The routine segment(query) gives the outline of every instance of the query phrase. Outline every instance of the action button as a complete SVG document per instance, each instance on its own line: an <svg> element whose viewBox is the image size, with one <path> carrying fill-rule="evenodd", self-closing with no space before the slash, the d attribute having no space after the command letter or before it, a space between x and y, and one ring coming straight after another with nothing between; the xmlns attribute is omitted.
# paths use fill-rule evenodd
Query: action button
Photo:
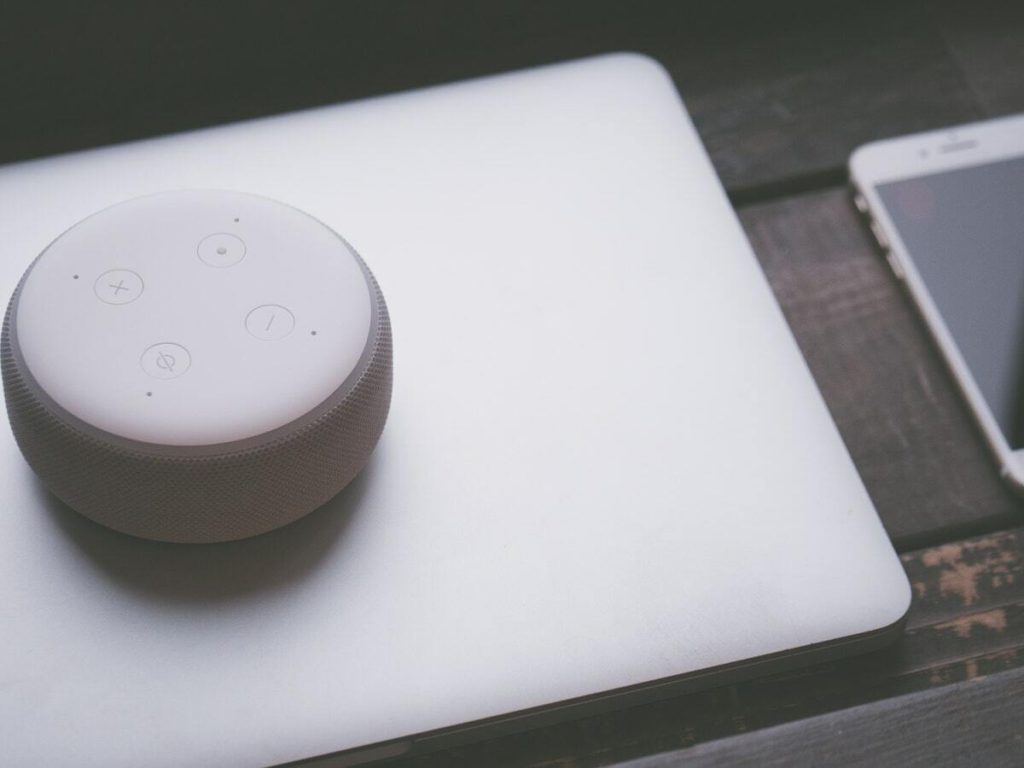
<svg viewBox="0 0 1024 768"><path fill-rule="evenodd" d="M143 353L140 359L141 366L148 375L160 379L173 379L183 374L190 368L191 358L187 349L180 345L173 343L157 343L147 348Z"/></svg>
<svg viewBox="0 0 1024 768"><path fill-rule="evenodd" d="M144 289L144 284L141 277L133 271L121 269L115 269L102 273L94 283L94 291L97 297L103 302L114 305L121 305L135 301L142 293Z"/></svg>
<svg viewBox="0 0 1024 768"><path fill-rule="evenodd" d="M242 260L246 254L246 247L244 242L239 238L233 235L225 233L218 233L207 236L199 244L197 250L199 258L208 265L220 268L233 266Z"/></svg>
<svg viewBox="0 0 1024 768"><path fill-rule="evenodd" d="M245 323L248 332L255 337L262 340L279 340L289 335L294 328L295 320L291 312L284 306L270 304L259 306L249 312L246 318Z"/></svg>

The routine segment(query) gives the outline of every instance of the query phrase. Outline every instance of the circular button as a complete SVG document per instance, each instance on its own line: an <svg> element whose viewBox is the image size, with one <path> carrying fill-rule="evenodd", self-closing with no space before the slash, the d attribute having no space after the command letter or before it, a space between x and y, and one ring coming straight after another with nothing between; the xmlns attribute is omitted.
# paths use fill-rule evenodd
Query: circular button
<svg viewBox="0 0 1024 768"><path fill-rule="evenodd" d="M277 340L288 336L294 328L295 322L293 314L284 306L269 304L259 306L249 312L246 318L245 325L250 334L257 338L264 340Z"/></svg>
<svg viewBox="0 0 1024 768"><path fill-rule="evenodd" d="M155 378L162 379L173 379L183 374L190 368L191 358L187 349L178 344L165 342L152 345L145 350L140 359L141 366L146 373Z"/></svg>
<svg viewBox="0 0 1024 768"><path fill-rule="evenodd" d="M126 304L135 301L142 293L144 289L144 284L141 277L133 271L121 269L114 269L101 274L94 283L94 291L97 297L103 302L114 305Z"/></svg>
<svg viewBox="0 0 1024 768"><path fill-rule="evenodd" d="M197 250L199 258L205 263L211 266L220 268L233 266L242 260L246 254L246 247L244 242L239 238L233 235L225 233L217 233L208 236L199 243Z"/></svg>

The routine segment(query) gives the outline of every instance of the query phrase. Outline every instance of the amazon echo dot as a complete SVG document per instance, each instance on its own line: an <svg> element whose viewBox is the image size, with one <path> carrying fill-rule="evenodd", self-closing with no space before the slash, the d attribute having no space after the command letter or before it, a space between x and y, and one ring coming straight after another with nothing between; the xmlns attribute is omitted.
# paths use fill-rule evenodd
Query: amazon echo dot
<svg viewBox="0 0 1024 768"><path fill-rule="evenodd" d="M390 402L392 373L390 321L380 288L360 256L329 227L295 208L259 196L225 191L179 191L140 197L105 209L71 227L47 247L25 273L9 305L2 331L2 372L8 414L21 452L45 485L72 509L110 528L139 537L176 542L218 542L257 535L299 519L334 496L364 467L383 429Z"/></svg>

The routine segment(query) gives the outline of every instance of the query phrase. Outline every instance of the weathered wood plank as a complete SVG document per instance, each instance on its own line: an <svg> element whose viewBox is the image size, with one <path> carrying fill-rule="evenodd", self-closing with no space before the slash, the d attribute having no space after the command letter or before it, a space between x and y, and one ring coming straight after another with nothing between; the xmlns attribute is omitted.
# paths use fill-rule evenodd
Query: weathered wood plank
<svg viewBox="0 0 1024 768"><path fill-rule="evenodd" d="M985 114L939 35L912 3L847 6L840 12L830 5L802 9L798 14L783 13L754 32L744 24L716 30L705 43L664 54L718 172L736 202L744 203L766 193L775 195L806 184L814 187L838 183L844 178L844 166L852 150L866 141L982 118Z"/></svg>
<svg viewBox="0 0 1024 768"><path fill-rule="evenodd" d="M1011 529L1000 533L941 545L903 556L903 562L914 591L914 608L908 624L910 631L922 626L956 621L970 612L986 612L1019 602L1024 598L1024 529Z"/></svg>
<svg viewBox="0 0 1024 768"><path fill-rule="evenodd" d="M927 332L852 205L845 187L743 209L740 216L785 314L890 535L899 550L1015 524L1024 506L1006 487Z"/></svg>
<svg viewBox="0 0 1024 768"><path fill-rule="evenodd" d="M999 3L992 3L980 13L965 13L963 3L952 3L938 9L936 16L936 24L968 87L985 113L995 115L1024 111L1024 5L1014 0L1005 0Z"/></svg>
<svg viewBox="0 0 1024 768"><path fill-rule="evenodd" d="M755 766L759 768L835 765L856 766L898 765L903 766L1004 766L1024 764L1024 720L1017 706L1024 697L1024 669L1017 669L994 676L823 715L670 753L620 764L620 768L658 768L714 766Z"/></svg>
<svg viewBox="0 0 1024 768"><path fill-rule="evenodd" d="M689 746L865 704L882 707L892 697L977 679L1024 666L1024 527L904 554L902 558L915 592L905 637L893 647L871 654L649 704L417 758L407 758L394 763L395 768L430 768L453 765L528 766L549 768L603 765Z"/></svg>

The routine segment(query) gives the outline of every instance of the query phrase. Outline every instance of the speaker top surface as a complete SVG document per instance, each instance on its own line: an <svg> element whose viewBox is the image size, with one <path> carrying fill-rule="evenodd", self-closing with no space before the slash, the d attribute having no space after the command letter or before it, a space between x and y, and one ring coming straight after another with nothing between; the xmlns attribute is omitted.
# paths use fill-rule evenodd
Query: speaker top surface
<svg viewBox="0 0 1024 768"><path fill-rule="evenodd" d="M71 227L45 250L27 274L17 304L16 327L21 354L36 383L61 407L87 424L124 438L163 445L208 445L252 438L286 425L307 414L334 392L354 370L366 346L371 324L371 295L363 272L351 248L329 228L301 211L263 197L225 191L189 191L154 194L109 207Z"/></svg>

